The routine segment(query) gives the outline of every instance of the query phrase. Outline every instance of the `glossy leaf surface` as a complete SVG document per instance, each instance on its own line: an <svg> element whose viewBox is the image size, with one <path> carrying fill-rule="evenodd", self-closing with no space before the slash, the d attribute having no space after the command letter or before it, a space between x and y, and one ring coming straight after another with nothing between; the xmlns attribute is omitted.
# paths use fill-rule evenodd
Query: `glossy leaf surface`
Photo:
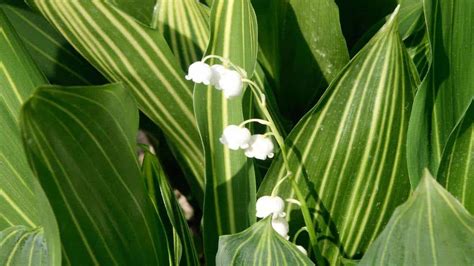
<svg viewBox="0 0 474 266"><path fill-rule="evenodd" d="M317 215L317 226L322 229L320 245L323 253L331 264L337 262L338 256L349 258L358 258L383 228L395 207L404 201L410 189L407 175L405 143L415 81L411 74L411 63L398 32L396 14L387 23L355 57L334 81L318 104L301 120L285 141L289 151L289 159L290 167L302 192ZM273 163L259 191L260 196L270 194L273 188L285 174L283 161L280 155ZM294 193L288 181L284 181L277 189L277 194L284 198L295 198ZM289 218L296 227L303 226L300 213L297 208L289 213Z"/></svg>

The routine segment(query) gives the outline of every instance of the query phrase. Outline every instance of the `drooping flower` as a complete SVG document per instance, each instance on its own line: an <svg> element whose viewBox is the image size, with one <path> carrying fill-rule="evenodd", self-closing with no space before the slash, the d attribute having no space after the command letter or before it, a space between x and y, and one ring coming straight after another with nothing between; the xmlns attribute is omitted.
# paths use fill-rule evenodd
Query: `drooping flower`
<svg viewBox="0 0 474 266"><path fill-rule="evenodd" d="M212 74L211 67L207 64L203 62L199 61L190 65L188 69L188 74L184 77L188 80L191 80L196 83L202 83L209 86L211 79Z"/></svg>
<svg viewBox="0 0 474 266"><path fill-rule="evenodd" d="M265 136L260 134L255 134L257 135L252 135L250 140L249 142L249 146L245 151L245 155L250 158L255 158L260 160L264 160L268 158L273 158L274 154L273 152L274 148L274 145L271 139Z"/></svg>
<svg viewBox="0 0 474 266"><path fill-rule="evenodd" d="M280 217L284 217L285 215L284 210L285 204L282 198L281 198L277 196L262 196L257 200L256 205L256 216L259 218L264 218L270 215L273 215L273 218Z"/></svg>
<svg viewBox="0 0 474 266"><path fill-rule="evenodd" d="M251 134L249 130L248 129L244 127L240 127L236 125L228 125L224 130L222 135L220 139L219 139L221 143L225 145L230 149L232 150L245 149L249 147L249 142L251 138Z"/></svg>
<svg viewBox="0 0 474 266"><path fill-rule="evenodd" d="M286 219L282 217L272 218L272 226L275 231L283 237L287 239L289 239L288 233L289 231L289 225Z"/></svg>
<svg viewBox="0 0 474 266"><path fill-rule="evenodd" d="M219 87L219 82L222 76L225 72L229 71L227 68L222 65L218 64L214 64L216 65L212 65L211 68L212 76L211 74L210 84L216 87L216 89L221 90L220 85Z"/></svg>
<svg viewBox="0 0 474 266"><path fill-rule="evenodd" d="M298 250L299 250L305 255L307 255L307 252L305 248L299 245L296 246Z"/></svg>
<svg viewBox="0 0 474 266"><path fill-rule="evenodd" d="M239 72L238 72L234 70L228 70L223 72L220 76L220 78L217 87L223 91L224 95L227 99L241 95L243 91L243 84L242 77Z"/></svg>

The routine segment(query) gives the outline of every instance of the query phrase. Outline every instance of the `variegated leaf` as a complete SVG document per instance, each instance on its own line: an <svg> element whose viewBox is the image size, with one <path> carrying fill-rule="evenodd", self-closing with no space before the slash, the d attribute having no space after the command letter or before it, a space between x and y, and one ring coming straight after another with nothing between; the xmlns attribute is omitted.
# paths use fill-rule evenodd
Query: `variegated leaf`
<svg viewBox="0 0 474 266"><path fill-rule="evenodd" d="M320 244L322 252L332 265L338 261L338 257L349 258L358 258L383 228L395 207L406 199L410 190L407 171L405 143L415 81L412 75L410 59L398 33L397 15L393 14L387 23L353 59L333 82L323 97L313 109L305 115L286 140L286 144L289 150L289 163L294 176L309 205L313 207L318 227L322 230ZM259 191L259 195L270 194L274 187L285 174L283 161L280 155L273 163ZM289 206L289 223L297 228L303 226L298 208ZM294 193L289 182L285 180L276 190L277 194L285 198L294 198Z"/></svg>

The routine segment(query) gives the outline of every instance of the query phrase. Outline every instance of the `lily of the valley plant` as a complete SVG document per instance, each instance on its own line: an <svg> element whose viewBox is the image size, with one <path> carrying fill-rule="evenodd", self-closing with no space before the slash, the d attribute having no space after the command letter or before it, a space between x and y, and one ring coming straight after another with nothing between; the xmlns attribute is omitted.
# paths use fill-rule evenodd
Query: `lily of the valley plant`
<svg viewBox="0 0 474 266"><path fill-rule="evenodd" d="M0 265L422 265L474 265L474 158L474 40L473 19L474 0L335 1L331 0L195 0L123 1L101 0L8 0L0 2Z"/></svg>

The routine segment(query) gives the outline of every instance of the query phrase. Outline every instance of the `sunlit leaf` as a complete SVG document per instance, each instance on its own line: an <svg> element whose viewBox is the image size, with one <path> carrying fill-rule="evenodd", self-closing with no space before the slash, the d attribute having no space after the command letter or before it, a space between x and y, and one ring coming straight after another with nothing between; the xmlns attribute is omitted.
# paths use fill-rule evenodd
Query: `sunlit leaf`
<svg viewBox="0 0 474 266"><path fill-rule="evenodd" d="M222 266L227 265L269 265L314 265L314 263L293 244L276 233L272 227L270 217L260 221L241 233L230 235L221 236L219 239L219 249L216 258L216 265Z"/></svg>
<svg viewBox="0 0 474 266"><path fill-rule="evenodd" d="M474 248L474 219L452 195L436 182L429 172L426 171L418 186L406 203L397 208L385 229L369 249L359 265L474 265L474 258L472 252Z"/></svg>
<svg viewBox="0 0 474 266"><path fill-rule="evenodd" d="M388 22L354 58L333 82L321 100L298 124L285 141L289 151L289 159L290 167L309 204L317 214L317 226L322 230L320 244L321 249L331 265L336 263L339 256L351 259L359 258L383 228L395 207L405 200L410 190L406 162L405 143L415 81L412 75L410 59L399 35L395 13ZM259 195L268 195L285 174L283 161L280 155L273 163L259 191ZM284 198L295 198L294 193L288 181L284 181L276 190L277 194ZM303 226L300 211L289 206L289 214L290 224L299 227Z"/></svg>
<svg viewBox="0 0 474 266"><path fill-rule="evenodd" d="M231 99L226 99L221 91L217 90L213 86L196 85L194 93L195 112L204 146L206 158L206 183L203 224L205 253L207 261L211 266L214 262L218 239L220 235L240 232L250 226L255 220L255 176L252 161L248 160L242 151L232 151L220 143L219 139L225 127L230 124L240 124L244 119L243 100L242 96ZM229 59L235 64L244 69L249 77L252 77L256 64L257 50L257 39L256 18L249 0L215 0L211 12L211 37L206 54L218 55Z"/></svg>

